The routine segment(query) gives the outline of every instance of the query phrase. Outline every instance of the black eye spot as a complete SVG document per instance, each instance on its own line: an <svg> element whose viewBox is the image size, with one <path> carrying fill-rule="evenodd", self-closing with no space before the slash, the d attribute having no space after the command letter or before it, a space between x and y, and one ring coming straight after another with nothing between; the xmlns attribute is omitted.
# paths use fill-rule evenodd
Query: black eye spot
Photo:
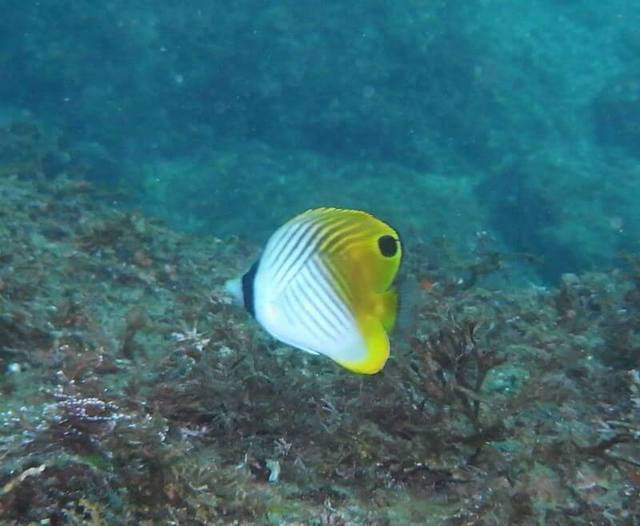
<svg viewBox="0 0 640 526"><path fill-rule="evenodd" d="M386 257L393 257L397 252L398 248L398 244L397 240L393 237L389 235L383 235L378 240L378 244L381 254Z"/></svg>

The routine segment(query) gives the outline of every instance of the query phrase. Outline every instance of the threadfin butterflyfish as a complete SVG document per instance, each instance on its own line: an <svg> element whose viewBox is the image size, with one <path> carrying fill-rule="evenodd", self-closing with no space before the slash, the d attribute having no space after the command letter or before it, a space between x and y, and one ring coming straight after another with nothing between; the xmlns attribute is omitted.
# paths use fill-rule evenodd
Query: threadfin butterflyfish
<svg viewBox="0 0 640 526"><path fill-rule="evenodd" d="M399 236L391 226L364 211L332 208L318 208L309 210L295 217L276 230L269 239L262 253L247 273L240 278L226 282L226 289L240 302L265 330L278 340L309 353L325 355L350 371L372 375L382 369L389 355L390 344L388 335L395 323L398 299L393 283L401 262L402 250Z"/></svg>

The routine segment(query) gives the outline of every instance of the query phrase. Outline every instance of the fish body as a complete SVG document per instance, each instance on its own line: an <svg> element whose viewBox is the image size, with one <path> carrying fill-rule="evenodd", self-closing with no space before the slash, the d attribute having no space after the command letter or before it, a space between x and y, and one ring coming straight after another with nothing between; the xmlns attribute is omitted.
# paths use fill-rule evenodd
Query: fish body
<svg viewBox="0 0 640 526"><path fill-rule="evenodd" d="M395 322L398 299L393 283L402 257L402 250L398 234L392 227L368 213L357 210L330 208L310 209L295 217L274 232L260 257L242 278L228 282L227 288L272 336L285 343L311 353L325 355L351 371L371 375L381 370L389 355L389 333Z"/></svg>

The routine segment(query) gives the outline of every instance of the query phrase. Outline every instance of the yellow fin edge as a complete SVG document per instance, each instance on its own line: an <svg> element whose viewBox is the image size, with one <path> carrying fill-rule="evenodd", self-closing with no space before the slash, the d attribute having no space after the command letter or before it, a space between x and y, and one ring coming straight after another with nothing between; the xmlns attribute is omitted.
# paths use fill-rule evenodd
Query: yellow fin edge
<svg viewBox="0 0 640 526"><path fill-rule="evenodd" d="M381 322L376 317L368 316L359 322L361 332L366 345L367 350L365 358L356 362L338 361L339 364L352 372L362 374L374 374L380 371L384 366L389 356L389 340L386 332Z"/></svg>

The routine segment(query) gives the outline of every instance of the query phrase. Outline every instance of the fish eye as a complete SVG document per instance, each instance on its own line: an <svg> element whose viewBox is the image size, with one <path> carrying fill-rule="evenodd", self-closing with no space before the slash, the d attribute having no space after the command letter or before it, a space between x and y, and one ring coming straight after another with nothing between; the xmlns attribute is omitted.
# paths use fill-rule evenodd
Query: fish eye
<svg viewBox="0 0 640 526"><path fill-rule="evenodd" d="M378 246L380 251L383 256L388 257L393 257L397 253L398 249L398 242L395 238L390 235L382 235L378 240Z"/></svg>

